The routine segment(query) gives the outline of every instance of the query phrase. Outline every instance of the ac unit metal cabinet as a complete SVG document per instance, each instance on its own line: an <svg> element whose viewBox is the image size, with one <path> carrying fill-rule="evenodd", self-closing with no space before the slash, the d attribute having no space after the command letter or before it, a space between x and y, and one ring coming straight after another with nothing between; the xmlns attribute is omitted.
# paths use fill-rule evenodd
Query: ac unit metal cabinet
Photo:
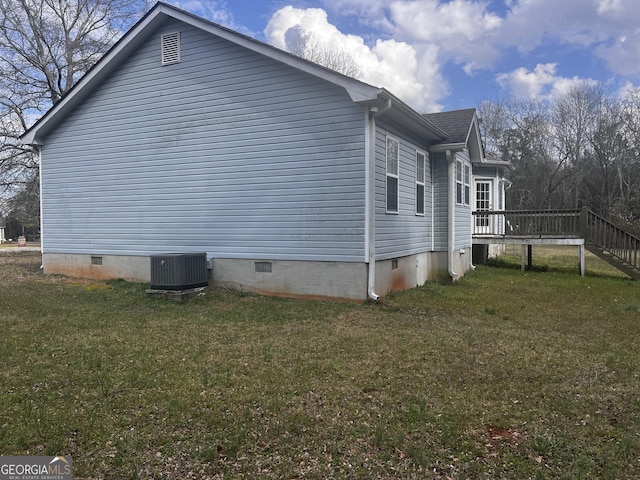
<svg viewBox="0 0 640 480"><path fill-rule="evenodd" d="M207 257L205 252L197 253L170 253L151 256L151 283L150 288L156 290L183 290L205 286L207 287L208 281Z"/></svg>

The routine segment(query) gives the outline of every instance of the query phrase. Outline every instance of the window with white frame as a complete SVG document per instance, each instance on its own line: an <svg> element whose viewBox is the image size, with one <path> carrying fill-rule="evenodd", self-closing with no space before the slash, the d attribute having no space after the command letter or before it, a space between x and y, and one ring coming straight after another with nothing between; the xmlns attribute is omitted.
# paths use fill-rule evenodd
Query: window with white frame
<svg viewBox="0 0 640 480"><path fill-rule="evenodd" d="M424 215L425 211L425 154L418 151L416 154L416 193L415 197L416 201L416 215Z"/></svg>
<svg viewBox="0 0 640 480"><path fill-rule="evenodd" d="M464 199L463 182L463 162L457 159L456 164L456 204L463 204Z"/></svg>
<svg viewBox="0 0 640 480"><path fill-rule="evenodd" d="M465 192L464 202L465 206L470 204L470 178L471 176L470 171L470 167L467 163L464 166L464 194Z"/></svg>
<svg viewBox="0 0 640 480"><path fill-rule="evenodd" d="M386 148L386 211L392 213L398 213L399 197L399 141L393 138L387 137Z"/></svg>
<svg viewBox="0 0 640 480"><path fill-rule="evenodd" d="M469 165L460 160L456 160L456 203L460 205L469 205L471 193L470 188L471 170Z"/></svg>

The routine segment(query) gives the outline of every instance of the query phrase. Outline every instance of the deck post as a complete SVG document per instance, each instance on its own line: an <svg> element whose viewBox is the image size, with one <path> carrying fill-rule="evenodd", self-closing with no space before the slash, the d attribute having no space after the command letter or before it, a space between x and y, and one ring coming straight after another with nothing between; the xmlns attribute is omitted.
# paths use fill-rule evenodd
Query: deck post
<svg viewBox="0 0 640 480"><path fill-rule="evenodd" d="M580 274L583 278L585 275L585 247L584 243L583 243L579 245L579 253L580 261L579 259L580 265Z"/></svg>
<svg viewBox="0 0 640 480"><path fill-rule="evenodd" d="M587 241L588 227L588 215L589 209L585 206L583 206L580 211L579 226L579 235Z"/></svg>

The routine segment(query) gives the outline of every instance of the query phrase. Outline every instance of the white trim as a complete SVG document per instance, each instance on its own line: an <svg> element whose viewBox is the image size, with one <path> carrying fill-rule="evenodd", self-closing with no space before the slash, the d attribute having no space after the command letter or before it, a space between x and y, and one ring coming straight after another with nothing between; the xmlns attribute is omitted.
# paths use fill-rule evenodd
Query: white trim
<svg viewBox="0 0 640 480"><path fill-rule="evenodd" d="M23 144L36 145L40 140L39 135L42 130L48 131L48 124L57 125L55 119L70 110L80 101L118 65L120 61L128 58L129 54L136 49L139 44L147 39L147 31L151 32L169 18L173 18L194 27L213 34L258 53L330 82L345 89L354 102L366 102L376 100L385 90L378 88L320 66L272 46L216 24L164 3L158 3L135 25L79 80L75 86L19 139Z"/></svg>
<svg viewBox="0 0 640 480"><path fill-rule="evenodd" d="M44 226L43 217L43 179L42 156L42 149L37 147L38 161L39 183L39 187L40 219L40 223L39 228L40 232L40 251L42 255L44 252L44 231L43 224ZM42 264L41 267L42 270Z"/></svg>
<svg viewBox="0 0 640 480"><path fill-rule="evenodd" d="M463 202L465 206L471 206L471 180L472 176L471 169L471 165L465 162L464 161L463 172L463 195L464 197Z"/></svg>
<svg viewBox="0 0 640 480"><path fill-rule="evenodd" d="M365 252L367 267L367 294L369 298L375 301L380 297L375 293L376 271L376 248L375 225L375 187L376 165L376 114L372 111L365 111L365 139L366 143L365 148L365 217L366 224L365 241Z"/></svg>
<svg viewBox="0 0 640 480"><path fill-rule="evenodd" d="M425 151L416 148L415 163L415 185L414 190L415 200L414 204L415 208L415 216L425 216L426 190L426 169L427 155ZM417 191L420 184L423 188L422 212L418 212L418 198ZM418 155L422 156L422 181L418 177Z"/></svg>
<svg viewBox="0 0 640 480"><path fill-rule="evenodd" d="M435 159L430 157L429 155L430 173L431 197L431 213L430 211L431 219L431 251L435 251L435 164Z"/></svg>
<svg viewBox="0 0 640 480"><path fill-rule="evenodd" d="M371 222L372 217L371 204L375 196L371 190L371 187L374 182L371 173L371 164L375 161L372 158L372 143L372 131L371 123L376 123L369 113L365 108L364 112L365 122L365 227L365 262L369 263L369 256L370 246L372 241ZM375 138L375 128L374 126L373 137Z"/></svg>
<svg viewBox="0 0 640 480"><path fill-rule="evenodd" d="M400 148L401 144L399 139L391 135L386 134L385 137L385 212L389 214L398 214L400 209L400 203L399 205L400 195ZM388 195L388 177L394 178L397 180L396 203L396 210L389 210ZM397 152L396 173L389 173L389 159L388 154L390 141L392 142L396 142L397 146Z"/></svg>
<svg viewBox="0 0 640 480"><path fill-rule="evenodd" d="M464 205L464 166L464 162L460 159L456 159L454 164L455 176L455 199L454 197L455 204L460 206Z"/></svg>
<svg viewBox="0 0 640 480"><path fill-rule="evenodd" d="M181 47L180 34L179 30L174 32L166 33L161 35L161 65L166 66L180 63L181 57Z"/></svg>

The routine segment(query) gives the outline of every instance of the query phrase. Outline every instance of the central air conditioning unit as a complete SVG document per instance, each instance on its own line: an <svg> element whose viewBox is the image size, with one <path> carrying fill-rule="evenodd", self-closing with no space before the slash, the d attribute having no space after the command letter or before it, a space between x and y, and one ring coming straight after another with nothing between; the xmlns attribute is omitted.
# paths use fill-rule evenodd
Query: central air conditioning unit
<svg viewBox="0 0 640 480"><path fill-rule="evenodd" d="M169 253L151 256L151 283L150 288L153 290L185 290L200 287L208 286L208 279L207 256L205 252L198 253Z"/></svg>

